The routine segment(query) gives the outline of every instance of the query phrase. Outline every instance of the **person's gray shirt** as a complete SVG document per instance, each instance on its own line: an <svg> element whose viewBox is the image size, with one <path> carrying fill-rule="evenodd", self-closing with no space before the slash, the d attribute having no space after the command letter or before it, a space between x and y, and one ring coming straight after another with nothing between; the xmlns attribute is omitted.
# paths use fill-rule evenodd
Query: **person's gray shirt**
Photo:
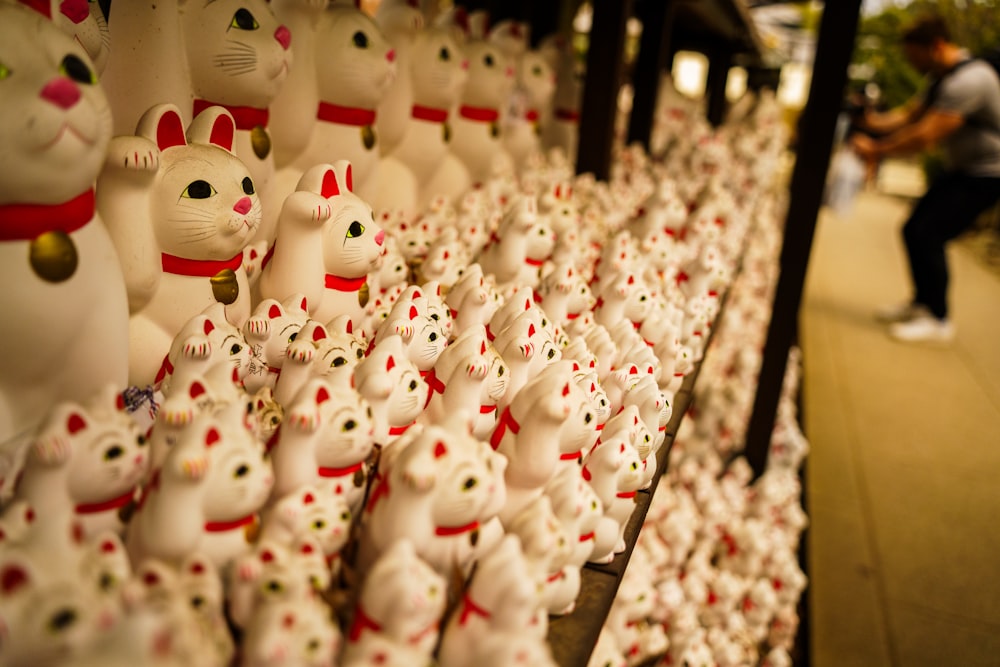
<svg viewBox="0 0 1000 667"><path fill-rule="evenodd" d="M942 142L948 168L972 175L1000 177L1000 79L991 64L977 60L960 67L943 78L930 107L941 111L958 113L966 120L961 127Z"/></svg>

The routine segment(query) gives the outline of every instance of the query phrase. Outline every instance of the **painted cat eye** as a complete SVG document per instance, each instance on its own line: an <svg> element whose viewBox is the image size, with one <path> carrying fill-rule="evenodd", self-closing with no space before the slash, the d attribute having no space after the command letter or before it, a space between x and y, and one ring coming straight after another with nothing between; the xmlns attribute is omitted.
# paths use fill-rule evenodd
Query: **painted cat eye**
<svg viewBox="0 0 1000 667"><path fill-rule="evenodd" d="M463 484L463 488L466 490L469 490L473 488L477 485L477 479L469 477L471 478L467 478Z"/></svg>
<svg viewBox="0 0 1000 667"><path fill-rule="evenodd" d="M247 195L251 195L255 193L253 182L250 177L244 177L241 183L243 191Z"/></svg>
<svg viewBox="0 0 1000 667"><path fill-rule="evenodd" d="M243 464L239 465L234 471L233 476L236 478L240 478L246 476L250 471L249 465Z"/></svg>
<svg viewBox="0 0 1000 667"><path fill-rule="evenodd" d="M236 355L237 354L242 350L242 346L238 344L233 344L230 350L230 354L232 355Z"/></svg>
<svg viewBox="0 0 1000 667"><path fill-rule="evenodd" d="M357 423L353 420L349 420L344 423L343 428L344 431L348 431L352 430L357 427Z"/></svg>
<svg viewBox="0 0 1000 667"><path fill-rule="evenodd" d="M363 350L359 348L359 349L356 350L356 355L359 360L363 358L364 354Z"/></svg>
<svg viewBox="0 0 1000 667"><path fill-rule="evenodd" d="M415 380L411 380L411 381L408 386L409 391L413 391L417 388L418 384Z"/></svg>
<svg viewBox="0 0 1000 667"><path fill-rule="evenodd" d="M484 64L488 67L493 67L495 63L495 61L492 55L491 54L487 54L484 58L483 60Z"/></svg>
<svg viewBox="0 0 1000 667"><path fill-rule="evenodd" d="M331 364L332 367L339 367L343 366L347 364L346 358L342 356L339 356L334 358Z"/></svg>
<svg viewBox="0 0 1000 667"><path fill-rule="evenodd" d="M537 76L541 76L543 72L542 73L542 68L537 65L532 68L532 71L533 75Z"/></svg>
<svg viewBox="0 0 1000 667"><path fill-rule="evenodd" d="M498 377L502 377L503 376L505 371L505 367L504 366L500 366L497 373Z"/></svg>
<svg viewBox="0 0 1000 667"><path fill-rule="evenodd" d="M259 24L251 12L245 8L241 8L234 14L229 27L232 28L236 28L242 30L255 30L259 28Z"/></svg>
<svg viewBox="0 0 1000 667"><path fill-rule="evenodd" d="M313 521L312 526L314 530L320 530L324 529L326 525L324 520L318 519Z"/></svg>
<svg viewBox="0 0 1000 667"><path fill-rule="evenodd" d="M440 60L445 61L450 60L450 52L446 47L442 47L439 52L438 56Z"/></svg>
<svg viewBox="0 0 1000 667"><path fill-rule="evenodd" d="M365 232L365 227L360 222L354 221L349 226L347 234L347 238L355 238L360 236Z"/></svg>
<svg viewBox="0 0 1000 667"><path fill-rule="evenodd" d="M200 609L205 603L205 598L201 596L195 596L190 599L191 605L195 609Z"/></svg>
<svg viewBox="0 0 1000 667"><path fill-rule="evenodd" d="M104 459L109 461L116 459L120 457L124 454L124 450L120 445L115 445L107 449L104 455Z"/></svg>
<svg viewBox="0 0 1000 667"><path fill-rule="evenodd" d="M213 186L206 181L200 179L192 182L186 187L181 196L186 198L197 199L206 199L218 193Z"/></svg>
<svg viewBox="0 0 1000 667"><path fill-rule="evenodd" d="M50 618L48 625L49 630L55 633L63 632L72 626L77 621L77 613L72 609L67 608L59 611Z"/></svg>
<svg viewBox="0 0 1000 667"><path fill-rule="evenodd" d="M294 332L289 336L288 341L290 343L295 341L297 337L298 333L299 332Z"/></svg>
<svg viewBox="0 0 1000 667"><path fill-rule="evenodd" d="M12 71L4 64L0 62L0 81L1 81L9 77Z"/></svg>
<svg viewBox="0 0 1000 667"><path fill-rule="evenodd" d="M95 84L97 80L95 75L87 64L80 58L73 54L68 54L63 58L59 69L62 74L77 82L87 84Z"/></svg>
<svg viewBox="0 0 1000 667"><path fill-rule="evenodd" d="M369 41L368 37L363 31L358 31L353 34L352 39L353 43L357 48L366 49L369 45Z"/></svg>
<svg viewBox="0 0 1000 667"><path fill-rule="evenodd" d="M341 520L346 522L350 520L351 516L349 512L343 512L341 515Z"/></svg>

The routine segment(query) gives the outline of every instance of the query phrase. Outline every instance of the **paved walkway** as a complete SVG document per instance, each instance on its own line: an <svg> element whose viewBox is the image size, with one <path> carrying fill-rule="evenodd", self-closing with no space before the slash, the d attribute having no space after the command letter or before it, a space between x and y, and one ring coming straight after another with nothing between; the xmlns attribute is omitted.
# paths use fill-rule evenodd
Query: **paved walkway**
<svg viewBox="0 0 1000 667"><path fill-rule="evenodd" d="M908 281L899 230L909 208L908 200L868 191L860 196L851 215L840 219L824 212L817 229L801 316L801 342L804 354L804 426L812 448L807 470L807 509L811 517L809 544L812 603L810 618L813 667L1000 666L1000 309L1000 278L960 246L951 247L951 306L958 337L948 346L916 346L894 342L870 316L876 306L908 297Z"/></svg>

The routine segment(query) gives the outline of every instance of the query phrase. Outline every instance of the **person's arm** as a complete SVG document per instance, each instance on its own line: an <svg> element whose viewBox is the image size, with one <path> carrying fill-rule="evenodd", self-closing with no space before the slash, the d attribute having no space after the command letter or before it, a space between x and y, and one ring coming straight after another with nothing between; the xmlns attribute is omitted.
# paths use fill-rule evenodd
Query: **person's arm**
<svg viewBox="0 0 1000 667"><path fill-rule="evenodd" d="M918 97L914 97L902 105L886 112L877 112L870 109L866 109L860 123L860 127L876 134L883 135L892 133L916 121L922 109L922 100Z"/></svg>
<svg viewBox="0 0 1000 667"><path fill-rule="evenodd" d="M937 144L964 124L964 117L957 112L936 110L932 108L923 113L917 120L880 139L873 139L864 135L855 136L852 140L852 146L859 156L869 161L876 161L884 157L914 154Z"/></svg>

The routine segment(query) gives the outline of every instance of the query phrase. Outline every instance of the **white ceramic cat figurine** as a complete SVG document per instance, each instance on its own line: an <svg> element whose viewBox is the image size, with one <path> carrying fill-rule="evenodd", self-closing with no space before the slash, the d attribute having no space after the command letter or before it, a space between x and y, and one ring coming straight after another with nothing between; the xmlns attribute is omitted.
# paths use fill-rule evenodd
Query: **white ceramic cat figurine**
<svg viewBox="0 0 1000 667"><path fill-rule="evenodd" d="M447 600L447 587L445 579L419 557L412 543L406 539L400 539L391 545L375 562L366 575L353 615L342 660L347 663L361 655L373 637L381 637L394 643L411 647L428 661L439 637L439 626Z"/></svg>
<svg viewBox="0 0 1000 667"><path fill-rule="evenodd" d="M94 181L102 164L111 133L110 109L83 48L35 11L8 3L0 7L0 60L9 74L4 82L11 87L0 103L0 124L7 165L0 179L0 274L4 287L0 292L0 345L5 351L0 368L0 458L14 461L24 441L54 403L64 400L85 401L108 382L122 389L127 382L128 309L123 277L113 243L95 210Z"/></svg>
<svg viewBox="0 0 1000 667"><path fill-rule="evenodd" d="M193 550L201 550L220 570L249 548L248 537L258 524L257 513L266 501L274 480L270 462L264 458L264 449L246 426L244 406L234 405L214 414L206 413L198 417L181 439L169 452L164 463L147 487L127 531L128 548L135 563L149 556L176 563Z"/></svg>
<svg viewBox="0 0 1000 667"><path fill-rule="evenodd" d="M468 416L460 413L441 425L426 426L403 446L386 470L380 470L381 478L370 495L359 561L363 564L370 563L396 540L403 538L412 540L420 557L442 575L448 576L455 571L467 572L475 555L481 525L495 517L495 497L506 492L494 471L503 471L505 462L484 443L471 437Z"/></svg>
<svg viewBox="0 0 1000 667"><path fill-rule="evenodd" d="M402 138L406 130L413 99L412 79L410 69L414 39L419 32L423 30L425 21L419 6L414 6L407 0L385 0L379 4L375 14L375 19L385 36L396 52L397 72L396 78L383 97L377 110L376 129L379 139L379 147L383 155L392 151Z"/></svg>
<svg viewBox="0 0 1000 667"><path fill-rule="evenodd" d="M337 627L331 619L329 607L316 597L302 600L272 600L261 604L248 621L242 647L241 667L272 667L276 665L294 665L300 667L328 667L333 664L342 644L342 638Z"/></svg>
<svg viewBox="0 0 1000 667"><path fill-rule="evenodd" d="M544 56L537 50L528 50L516 57L516 86L511 103L503 120L503 143L519 173L526 167L530 156L539 156L541 149L540 135L542 117L550 112L551 101L555 88L555 74Z"/></svg>
<svg viewBox="0 0 1000 667"><path fill-rule="evenodd" d="M261 222L251 241L259 256L249 265L255 274L259 269L259 261L274 242L277 220L284 194L275 187L275 167L273 146L269 131L269 105L278 98L292 66L291 31L277 19L266 0L223 1L204 4L181 0L181 27L190 75L191 91L194 97L192 117L213 104L222 106L233 116L236 128L232 150L248 168L262 206Z"/></svg>
<svg viewBox="0 0 1000 667"><path fill-rule="evenodd" d="M569 262L556 263L542 278L535 295L535 300L554 323L565 326L579 317L583 312L592 309L596 301L582 274Z"/></svg>
<svg viewBox="0 0 1000 667"><path fill-rule="evenodd" d="M532 571L515 535L507 535L496 548L482 557L455 613L450 617L444 629L438 657L441 664L451 667L470 667L476 664L476 647L491 636L509 637L518 635L543 641L547 626L544 617L540 620L541 599L539 583Z"/></svg>
<svg viewBox="0 0 1000 667"><path fill-rule="evenodd" d="M394 304L387 317L379 326L373 338L375 345L383 337L390 335L398 336L403 343L406 356L414 365L422 376L426 376L445 349L448 340L437 320L432 319L429 304L429 297L420 286L411 286L406 288Z"/></svg>
<svg viewBox="0 0 1000 667"><path fill-rule="evenodd" d="M550 614L558 615L571 613L575 607L581 584L580 568L586 563L593 551L599 524L604 520L602 506L596 494L579 471L569 467L561 468L545 487L545 494L549 498L554 514L568 532L573 547L557 589L550 591L548 610Z"/></svg>
<svg viewBox="0 0 1000 667"><path fill-rule="evenodd" d="M43 423L29 450L14 498L27 501L43 521L61 521L63 515L74 516L87 538L108 530L121 532L123 525L118 512L132 501L138 485L146 475L150 459L145 437L140 433L136 422L126 414L124 401L113 386L108 385L84 406L69 402L57 404Z"/></svg>
<svg viewBox="0 0 1000 667"><path fill-rule="evenodd" d="M368 402L372 409L375 428L374 441L386 446L409 429L425 406L429 388L414 364L407 358L402 341L398 335L389 335L381 340L369 354L355 369L355 379L357 390Z"/></svg>
<svg viewBox="0 0 1000 667"><path fill-rule="evenodd" d="M569 163L573 165L576 161L577 147L579 143L579 115L583 89L583 72L574 50L568 43L559 51L554 67L556 75L555 89L553 93L551 114L543 120L542 144L545 149L558 148L564 153Z"/></svg>
<svg viewBox="0 0 1000 667"><path fill-rule="evenodd" d="M206 376L218 364L228 364L235 370L240 381L246 377L251 365L252 349L240 329L229 323L225 316L225 306L217 301L186 322L171 343L154 378L154 382L165 394L169 394L173 383L184 383L196 376Z"/></svg>
<svg viewBox="0 0 1000 667"><path fill-rule="evenodd" d="M231 116L219 106L206 109L191 124L186 138L179 109L171 105L156 105L141 117L135 136L122 136L113 138L97 192L97 202L122 259L131 310L129 356L130 382L142 386L152 382L158 366L174 337L189 319L217 301L226 304L226 318L240 328L250 315L249 285L243 263L244 251L261 220L260 202L246 166L231 152L235 129Z"/></svg>
<svg viewBox="0 0 1000 667"><path fill-rule="evenodd" d="M327 590L331 581L331 573L318 542L310 535L299 535L290 544L262 538L235 561L225 574L228 617L237 628L245 628L258 608L269 602L281 600L300 602L313 598L317 592Z"/></svg>
<svg viewBox="0 0 1000 667"><path fill-rule="evenodd" d="M637 330L652 308L652 293L644 283L640 275L622 272L610 279L597 295L597 301L594 308L594 317L596 322L610 329L614 324L628 320Z"/></svg>
<svg viewBox="0 0 1000 667"><path fill-rule="evenodd" d="M461 410L475 416L474 435L480 439L488 439L496 426L497 412L497 402L506 395L510 376L508 368L487 337L485 327L480 324L468 327L442 353L436 364L424 378L430 389L429 400L424 412L429 423L438 423Z"/></svg>
<svg viewBox="0 0 1000 667"><path fill-rule="evenodd" d="M371 207L353 192L352 168L349 162L341 160L333 164L317 164L304 173L295 192L286 198L278 223L278 234L273 255L264 267L259 284L261 297L282 300L298 292L306 297L312 319L325 323L339 315L346 314L356 323L362 320L367 292L363 290L367 276L381 252L385 233L375 222Z"/></svg>
<svg viewBox="0 0 1000 667"><path fill-rule="evenodd" d="M363 357L366 347L364 340L355 335L353 324L346 315L335 318L328 327L309 319L286 351L286 361L275 388L275 398L284 405L290 404L300 389L312 378L323 378L335 386L347 388L352 386L354 369Z"/></svg>
<svg viewBox="0 0 1000 667"><path fill-rule="evenodd" d="M508 533L519 536L524 554L537 577L542 583L542 604L547 611L564 609L567 605L564 583L570 570L575 569L569 563L579 536L562 524L555 515L549 498L545 494L537 497L508 524ZM575 566L578 575L580 566ZM574 593L569 602L576 598Z"/></svg>
<svg viewBox="0 0 1000 667"><path fill-rule="evenodd" d="M451 312L454 323L454 328L458 331L462 331L476 324L487 325L502 303L502 298L484 277L481 265L474 263L467 267L459 281L449 290L445 298L447 304Z"/></svg>
<svg viewBox="0 0 1000 667"><path fill-rule="evenodd" d="M358 391L345 387L337 387L321 378L315 378L306 383L286 407L286 417L270 449L276 479L273 492L274 498L280 498L309 485L316 486L324 491L343 497L348 506L355 511L359 509L367 485L368 469L367 460L372 451L375 434L375 424L370 406Z"/></svg>
<svg viewBox="0 0 1000 667"><path fill-rule="evenodd" d="M484 183L494 175L513 172L513 161L503 144L501 114L514 86L514 64L497 45L483 39L474 39L463 44L463 53L469 63L468 80L462 91L457 115L453 123L454 139L451 150L466 165L473 186Z"/></svg>
<svg viewBox="0 0 1000 667"><path fill-rule="evenodd" d="M412 221L428 202L438 195L460 196L471 184L466 168L450 151L451 133L449 116L465 82L465 64L460 48L447 28L434 27L416 33L411 50L409 71L413 94L406 128L395 148L384 156L380 166L379 191L372 203L379 211L400 210L406 220Z"/></svg>
<svg viewBox="0 0 1000 667"><path fill-rule="evenodd" d="M532 196L522 196L509 205L491 242L478 259L485 273L494 274L499 287L510 285L536 287L540 279L539 271L554 247L555 239L553 232L537 213L537 200Z"/></svg>
<svg viewBox="0 0 1000 667"><path fill-rule="evenodd" d="M332 570L336 567L341 550L348 541L353 514L344 496L329 492L314 486L306 485L277 500L262 515L260 541L271 541L291 547L305 536L312 536Z"/></svg>
<svg viewBox="0 0 1000 667"><path fill-rule="evenodd" d="M356 192L368 202L376 195L380 153L375 129L376 109L396 75L395 52L372 19L351 3L334 3L322 13L315 29L315 47L321 49L321 56L312 58L317 64L315 75L319 102L311 135L293 165L303 171L318 163L331 162L335 159L347 159L353 166Z"/></svg>
<svg viewBox="0 0 1000 667"><path fill-rule="evenodd" d="M643 481L643 472L638 452L629 441L626 429L616 431L609 439L603 439L586 457L583 476L593 487L604 507L605 516L614 519L619 527L617 542L614 547L614 553L619 553L625 549L624 532L627 521L635 506L635 496ZM599 562L609 554L594 554L590 557L592 561Z"/></svg>
<svg viewBox="0 0 1000 667"><path fill-rule="evenodd" d="M94 67L99 76L106 65L109 53L109 39L107 23L99 5L82 0L21 0L21 4L31 8L50 19L66 34L78 42L83 47Z"/></svg>
<svg viewBox="0 0 1000 667"><path fill-rule="evenodd" d="M298 293L287 298L283 303L273 299L266 299L257 304L251 316L244 326L244 333L253 350L251 363L244 381L248 392L255 393L264 386L274 389L281 372L289 345L293 342L308 319L307 299Z"/></svg>

